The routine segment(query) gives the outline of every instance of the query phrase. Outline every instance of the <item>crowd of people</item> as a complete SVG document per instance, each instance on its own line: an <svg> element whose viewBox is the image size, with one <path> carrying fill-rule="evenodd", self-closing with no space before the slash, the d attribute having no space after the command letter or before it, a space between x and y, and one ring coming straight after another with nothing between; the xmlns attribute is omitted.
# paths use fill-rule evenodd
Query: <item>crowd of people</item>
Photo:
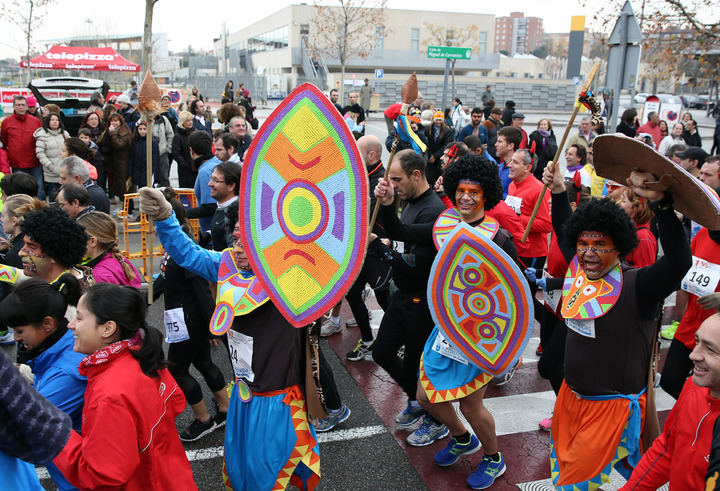
<svg viewBox="0 0 720 491"><path fill-rule="evenodd" d="M538 424L553 436L549 462L554 484L559 490L601 486L613 467L628 479L627 489L653 489L667 481L680 489L699 489L718 467L719 435L712 430L720 410L720 234L675 213L673 194L650 189L656 177L638 169L625 184L599 177L593 163L593 142L607 128L586 116L566 142L564 169L554 162L559 139L549 118L541 118L533 131L523 128L525 117L511 100L497 108L492 87L487 85L470 111L455 97L450 108L438 108L420 94L407 110L407 131L397 124L403 105L393 103L384 113L389 132L384 142L366 129L372 92L367 81L342 107L336 88L327 94L354 136L369 178L370 209L379 208L363 267L345 297L355 318L342 321L339 304L316 323L299 329L289 323L261 287L240 241L238 202L243 164L258 124L248 89L227 82L216 115L196 88L177 112L164 96L160 115L146 122L137 110L137 84L111 102L96 93L76 137L64 130L62 114L19 95L0 129L0 149L3 237L0 270L0 332L2 344L16 344L16 368L0 353L5 389L0 389L0 459L11 472L0 477L6 489L41 489L32 463L44 464L58 488L196 489L183 445L225 427L224 484L233 489L281 489L291 484L312 489L320 479L318 432L330 431L351 417L322 349L313 354L314 336L331 336L357 324L360 336L347 361L378 363L406 393L407 405L394 419L410 446L428 446L448 438L432 459L440 468L454 465L463 456L483 452L466 481L470 489L488 489L514 462L504 460L492 413L483 402L487 386L511 384L519 358L503 373L493 375L478 368L448 342L430 314L426 288L442 240L435 225L440 216L478 229L525 272L540 330L538 371L557 395L554 412ZM616 131L646 143L650 158L668 157L707 187L720 189L720 158L703 150L696 123L687 114L671 128L652 111L640 126L635 109L626 110ZM155 284L155 296L164 295L164 333L147 324L141 272L119 251L117 219L110 212L138 189L140 211L152 218L165 252ZM647 441L648 380L656 377L652 362L663 300L676 293L675 322L661 334L672 339L658 385L678 401L658 438ZM176 162L179 187L193 189L198 205L188 209L170 185L171 163ZM228 381L211 357L211 348L224 345L235 377ZM372 332L367 300L371 293L384 312L376 338ZM190 367L195 367L214 396L214 407L209 409ZM189 406L194 418L189 426L177 429L174 418ZM147 138L152 138L153 182L146 180ZM397 150L386 175L382 144ZM306 378L310 366L317 374L317 394ZM196 241L187 220L197 218L201 226Z"/></svg>

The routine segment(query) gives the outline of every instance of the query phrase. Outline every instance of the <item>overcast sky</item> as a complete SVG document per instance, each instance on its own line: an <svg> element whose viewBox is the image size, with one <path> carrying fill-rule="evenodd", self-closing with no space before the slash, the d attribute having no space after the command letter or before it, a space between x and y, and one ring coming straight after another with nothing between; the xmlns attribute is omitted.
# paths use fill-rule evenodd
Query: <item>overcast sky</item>
<svg viewBox="0 0 720 491"><path fill-rule="evenodd" d="M243 1L219 0L159 0L155 7L153 28L155 32L167 32L170 51L180 51L191 45L196 49L212 49L213 39L220 36L223 20L227 21L227 29L232 32L267 16L288 5L302 2L285 0ZM57 0L35 32L35 39L41 40L83 35L106 34L141 34L143 29L145 1L141 0L129 0L117 2L78 0ZM511 2L481 2L477 0L454 0L451 7L444 5L449 11L493 14L499 16L509 15L510 10L524 12L526 16L543 17L545 32L569 32L571 15L589 15L578 0L552 0L544 2L536 0L515 0ZM0 15L0 58L18 58L23 51L23 40L21 32ZM427 10L436 10L440 3L435 0L388 0L388 7ZM548 12L554 12L554 16L547 16ZM321 3L331 4L331 0Z"/></svg>

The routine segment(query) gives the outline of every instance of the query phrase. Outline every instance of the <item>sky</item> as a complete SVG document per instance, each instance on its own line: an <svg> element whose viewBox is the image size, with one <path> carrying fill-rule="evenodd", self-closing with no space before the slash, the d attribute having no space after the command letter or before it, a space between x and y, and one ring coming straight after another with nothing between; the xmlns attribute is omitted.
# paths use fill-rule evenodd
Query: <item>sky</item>
<svg viewBox="0 0 720 491"><path fill-rule="evenodd" d="M302 1L276 0L253 1L209 0L159 0L155 5L153 28L154 32L167 32L169 40L169 48L171 52L181 51L192 45L194 49L213 49L213 38L219 37L222 31L222 21L226 20L228 32L234 32L287 6ZM55 4L48 8L47 14L34 32L35 40L44 40L83 35L106 34L141 34L143 29L145 1L141 0L129 0L122 2L114 2L110 8L107 1L90 2L86 0L56 0ZM493 14L499 16L508 15L510 11L522 11L527 16L543 17L545 32L568 32L571 15L589 15L588 9L582 7L579 0L551 0L543 2L535 0L513 0L511 9L503 2L480 2L476 0L454 0L449 11ZM23 51L24 40L21 31L7 21L4 15L0 15L0 58L18 58ZM388 7L402 9L437 10L438 2L434 0L388 0ZM546 16L550 12L562 12L562 15ZM331 4L331 0L325 0L322 4Z"/></svg>

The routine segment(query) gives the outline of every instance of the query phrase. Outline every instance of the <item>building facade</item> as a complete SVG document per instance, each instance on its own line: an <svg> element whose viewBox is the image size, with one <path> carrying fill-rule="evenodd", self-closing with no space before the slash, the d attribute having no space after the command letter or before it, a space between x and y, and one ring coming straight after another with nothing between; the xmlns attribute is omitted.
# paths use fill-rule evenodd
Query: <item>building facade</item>
<svg viewBox="0 0 720 491"><path fill-rule="evenodd" d="M528 54L532 51L540 47L543 43L543 20L537 17L525 17L522 12L511 12L509 16L495 18L495 47L497 52L506 51L511 56L517 54Z"/></svg>

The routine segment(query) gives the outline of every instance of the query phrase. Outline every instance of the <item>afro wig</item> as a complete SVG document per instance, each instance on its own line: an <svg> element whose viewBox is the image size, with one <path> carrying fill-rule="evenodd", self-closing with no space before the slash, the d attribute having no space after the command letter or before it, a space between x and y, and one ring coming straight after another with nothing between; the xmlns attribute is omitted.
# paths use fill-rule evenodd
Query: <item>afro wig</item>
<svg viewBox="0 0 720 491"><path fill-rule="evenodd" d="M477 182L482 188L484 192L486 210L491 209L502 199L503 192L497 166L493 164L484 157L480 155L469 154L461 157L454 161L446 168L443 178L443 186L447 195L453 204L455 204L455 196L458 185L461 180L469 180Z"/></svg>
<svg viewBox="0 0 720 491"><path fill-rule="evenodd" d="M63 210L53 207L46 207L26 215L21 225L21 229L29 239L40 244L42 252L62 265L70 267L80 263L86 251L88 237L82 226L68 216Z"/></svg>
<svg viewBox="0 0 720 491"><path fill-rule="evenodd" d="M567 248L575 250L578 236L585 231L594 231L608 234L612 239L621 257L627 256L638 244L636 228L629 216L613 201L607 198L587 202L579 206L566 223L563 230L562 239Z"/></svg>

